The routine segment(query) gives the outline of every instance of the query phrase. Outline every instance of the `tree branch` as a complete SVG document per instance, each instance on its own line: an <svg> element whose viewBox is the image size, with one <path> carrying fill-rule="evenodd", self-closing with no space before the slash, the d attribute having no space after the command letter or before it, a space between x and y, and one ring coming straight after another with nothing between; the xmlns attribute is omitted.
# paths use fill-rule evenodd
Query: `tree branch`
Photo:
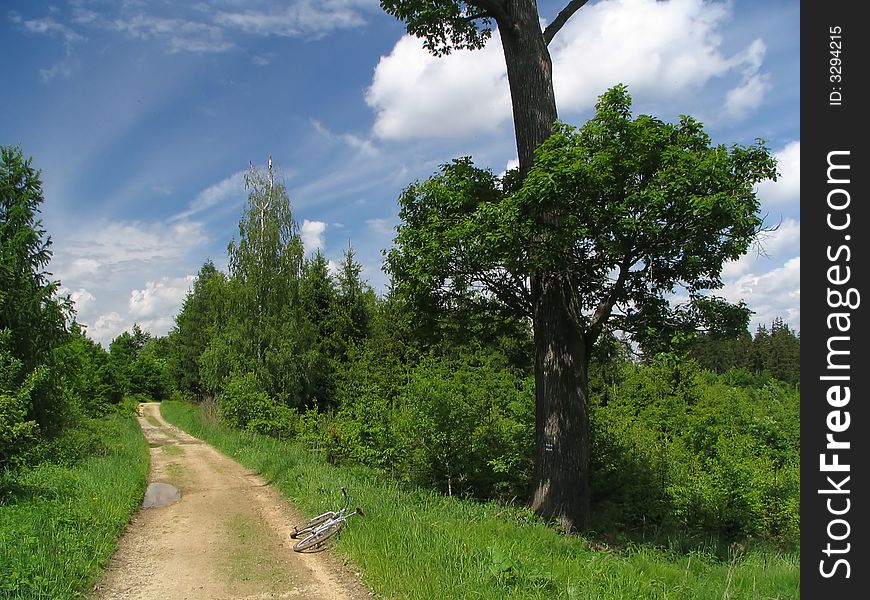
<svg viewBox="0 0 870 600"><path fill-rule="evenodd" d="M488 12L481 12L463 17L462 21L472 22L479 19L494 19L493 15Z"/></svg>
<svg viewBox="0 0 870 600"><path fill-rule="evenodd" d="M587 334L587 340L590 346L595 342L609 316L624 285L631 267L634 263L634 260L629 253L623 259L617 279L611 289L609 294L602 300L589 322L589 328Z"/></svg>
<svg viewBox="0 0 870 600"><path fill-rule="evenodd" d="M505 26L511 23L512 19L506 9L504 0L475 0L474 3L484 10L482 12L495 19L498 24Z"/></svg>
<svg viewBox="0 0 870 600"><path fill-rule="evenodd" d="M571 0L559 14L553 22L546 27L543 33L544 41L548 45L569 19L581 8L589 1L587 0Z"/></svg>

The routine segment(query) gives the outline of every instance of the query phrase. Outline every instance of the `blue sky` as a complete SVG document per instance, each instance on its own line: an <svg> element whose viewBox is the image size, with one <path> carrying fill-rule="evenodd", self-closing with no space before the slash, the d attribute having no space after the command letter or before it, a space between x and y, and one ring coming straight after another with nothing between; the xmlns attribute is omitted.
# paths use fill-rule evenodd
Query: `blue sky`
<svg viewBox="0 0 870 600"><path fill-rule="evenodd" d="M5 2L0 17L0 65L5 79L0 91L0 144L19 144L42 172L46 199L41 215L53 242L52 272L76 302L78 316L91 337L105 345L135 322L158 336L168 332L195 273L208 257L224 269L227 243L235 235L246 196L241 177L251 161L262 166L270 155L283 175L307 250L319 247L335 262L351 242L370 282L380 292L388 281L381 270L382 250L389 247L398 221L396 199L404 187L454 157L472 155L477 163L500 173L516 159L503 59L496 37L486 49L435 59L373 0L204 0L197 2L119 0L17 1ZM615 82L627 83L637 111L670 120L684 113L700 118L715 142L748 144L760 136L780 158L781 180L758 186L767 225L777 226L749 256L726 266L724 297L746 301L755 312L752 328L779 316L800 330L799 91L799 5L798 1L593 0L573 17L550 45L560 119L578 126L590 117L596 97ZM538 2L542 20L553 20L565 0Z"/></svg>

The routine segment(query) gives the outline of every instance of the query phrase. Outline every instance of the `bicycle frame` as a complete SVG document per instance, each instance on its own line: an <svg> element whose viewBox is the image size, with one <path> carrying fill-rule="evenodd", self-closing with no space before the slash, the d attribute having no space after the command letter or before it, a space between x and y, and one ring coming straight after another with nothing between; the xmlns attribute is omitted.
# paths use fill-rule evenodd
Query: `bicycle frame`
<svg viewBox="0 0 870 600"><path fill-rule="evenodd" d="M344 486L341 490L344 501L343 505L338 511L328 511L311 519L302 529L295 527L291 537L296 538L303 536L293 547L294 551L300 551L320 545L339 531L351 516L355 515L364 516L364 510L358 506L354 509L349 508L349 497Z"/></svg>

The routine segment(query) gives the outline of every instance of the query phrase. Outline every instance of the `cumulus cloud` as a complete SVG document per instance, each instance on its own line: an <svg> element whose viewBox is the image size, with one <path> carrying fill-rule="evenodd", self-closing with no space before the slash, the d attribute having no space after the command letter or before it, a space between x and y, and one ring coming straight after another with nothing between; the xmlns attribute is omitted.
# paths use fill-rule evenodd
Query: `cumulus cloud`
<svg viewBox="0 0 870 600"><path fill-rule="evenodd" d="M70 298L74 303L77 314L82 314L87 313L92 306L96 298L87 290L83 288L70 292Z"/></svg>
<svg viewBox="0 0 870 600"><path fill-rule="evenodd" d="M745 301L754 311L749 330L753 330L760 324L768 325L777 317L782 317L794 330L800 331L800 256L787 260L783 266L762 274L747 273L728 283L718 293L731 302Z"/></svg>
<svg viewBox="0 0 870 600"><path fill-rule="evenodd" d="M759 238L757 247L736 261L732 261L725 264L722 272L723 278L734 278L755 270L769 268L772 261L782 262L799 254L800 250L800 223L794 219L788 218L778 225L774 230L762 233Z"/></svg>
<svg viewBox="0 0 870 600"><path fill-rule="evenodd" d="M800 199L800 140L791 142L780 150L774 153L778 163L778 170L780 174L776 182L770 180L762 182L757 186L757 194L765 206L783 206L789 204L798 204Z"/></svg>
<svg viewBox="0 0 870 600"><path fill-rule="evenodd" d="M112 340L131 326L119 313L113 311L105 314L100 315L97 319L90 324L85 324L85 328L87 333L90 338L108 348L109 344Z"/></svg>
<svg viewBox="0 0 870 600"><path fill-rule="evenodd" d="M312 253L317 250L323 250L324 246L324 234L327 227L326 222L306 220L303 221L300 233L305 251L307 253Z"/></svg>
<svg viewBox="0 0 870 600"><path fill-rule="evenodd" d="M208 240L201 222L181 221L172 224L131 222L105 222L97 224L91 231L82 231L59 248L55 255L61 263L60 270L63 277L82 276L88 275L99 277L111 272L136 268L149 263L164 261L170 262L185 255ZM78 272L68 273L65 267L67 257L74 270L78 267Z"/></svg>
<svg viewBox="0 0 870 600"><path fill-rule="evenodd" d="M172 278L165 277L156 281L147 281L145 289L135 289L131 291L128 305L130 315L136 319L151 319L165 315L173 315L177 313L195 278L193 275L184 277Z"/></svg>
<svg viewBox="0 0 870 600"><path fill-rule="evenodd" d="M165 323L156 320L176 314L192 278L178 274L190 273L201 256L201 247L207 240L202 224L189 221L145 223L141 222L103 221L79 227L57 238L51 269L64 285L78 291L72 293L77 309L77 320L88 327L88 335L105 346L119 333L130 327L135 320L146 330L156 335L166 334ZM148 329L145 324L153 322L154 326L163 329Z"/></svg>
<svg viewBox="0 0 870 600"><path fill-rule="evenodd" d="M511 115L509 93L500 40L495 35L484 49L476 51L458 51L444 58L436 58L424 49L420 40L406 34L397 43L390 54L381 58L375 70L373 80L365 95L365 100L377 113L373 132L376 137L390 139L458 137L483 130L493 130Z"/></svg>
<svg viewBox="0 0 870 600"><path fill-rule="evenodd" d="M724 101L733 113L742 116L759 105L770 86L766 75L760 72L766 48L761 40L752 41L746 48L730 56L723 53L721 28L729 17L730 4L692 0L613 0L588 5L559 32L549 47L554 66L554 88L560 110L583 111L593 104L602 92L617 83L626 83L634 94L650 100L667 100L695 92L715 77L736 76L739 82ZM377 112L373 132L379 138L459 137L493 130L510 117L510 99L500 41L496 33L483 50L458 52L442 58L433 58L416 38L405 35L378 64L365 101Z"/></svg>

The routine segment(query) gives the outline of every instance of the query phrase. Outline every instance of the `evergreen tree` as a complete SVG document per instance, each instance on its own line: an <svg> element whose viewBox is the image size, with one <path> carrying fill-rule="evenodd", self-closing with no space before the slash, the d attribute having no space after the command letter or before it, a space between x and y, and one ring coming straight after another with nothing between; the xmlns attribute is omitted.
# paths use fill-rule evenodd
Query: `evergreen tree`
<svg viewBox="0 0 870 600"><path fill-rule="evenodd" d="M71 301L57 298L60 284L50 279L51 274L45 270L51 258L51 241L37 216L44 197L39 173L18 147L0 146L0 469L22 462L41 438L58 432L65 419L64 396L57 388L57 376L51 365L51 355L66 339L65 320L72 312Z"/></svg>
<svg viewBox="0 0 870 600"><path fill-rule="evenodd" d="M191 289L185 298L183 305L175 320L175 325L169 336L169 362L173 381L179 390L201 400L205 394L200 372L199 360L209 342L219 320L219 313L221 294L225 292L226 277L217 270L213 262L209 258L201 267Z"/></svg>
<svg viewBox="0 0 870 600"><path fill-rule="evenodd" d="M11 353L22 362L24 370L32 369L54 348L61 344L65 337L65 317L72 313L69 299L58 299L59 282L50 280L51 274L45 270L51 258L51 239L43 228L41 220L37 218L40 206L44 200L39 172L33 169L30 158L24 159L22 151L17 147L0 146L0 330L10 330Z"/></svg>

